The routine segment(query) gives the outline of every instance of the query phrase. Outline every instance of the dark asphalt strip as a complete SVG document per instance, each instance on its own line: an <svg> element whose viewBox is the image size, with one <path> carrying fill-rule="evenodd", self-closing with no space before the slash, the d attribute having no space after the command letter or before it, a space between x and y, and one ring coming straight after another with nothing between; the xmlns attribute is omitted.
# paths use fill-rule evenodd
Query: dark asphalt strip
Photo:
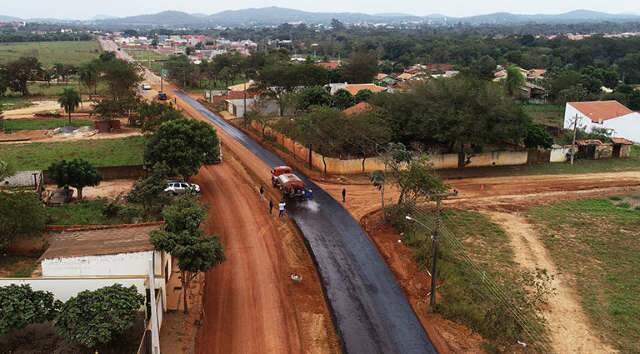
<svg viewBox="0 0 640 354"><path fill-rule="evenodd" d="M319 270L333 314L346 353L357 354L391 353L395 354L414 353L436 353L434 348L393 275L376 248L355 219L333 198L309 179L301 175L307 186L313 190L314 200L297 203L288 207L289 213L304 235L310 247ZM180 91L174 93L243 145L271 167L284 165L285 162L220 117L211 112L195 100Z"/></svg>

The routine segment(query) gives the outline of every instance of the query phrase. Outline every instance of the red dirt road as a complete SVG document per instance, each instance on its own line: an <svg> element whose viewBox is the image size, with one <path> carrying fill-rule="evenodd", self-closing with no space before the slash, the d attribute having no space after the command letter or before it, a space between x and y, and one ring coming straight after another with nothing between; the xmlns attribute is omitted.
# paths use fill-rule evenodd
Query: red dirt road
<svg viewBox="0 0 640 354"><path fill-rule="evenodd" d="M228 260L206 274L206 285L204 303L204 320L196 345L197 353L318 353L337 352L337 343L318 280L311 260L304 250L304 246L286 222L268 214L266 202L260 201L255 187L243 172L242 167L230 156L225 154L225 162L221 165L204 168L194 180L201 185L203 192L202 199L209 207L206 231L220 235ZM293 284L289 277L294 272L303 275L303 284Z"/></svg>

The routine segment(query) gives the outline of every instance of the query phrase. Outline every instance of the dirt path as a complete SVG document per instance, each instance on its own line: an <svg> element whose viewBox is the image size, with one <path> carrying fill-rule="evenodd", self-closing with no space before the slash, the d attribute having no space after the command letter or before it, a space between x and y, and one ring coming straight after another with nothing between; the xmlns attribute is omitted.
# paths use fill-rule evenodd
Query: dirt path
<svg viewBox="0 0 640 354"><path fill-rule="evenodd" d="M537 268L545 269L555 277L551 284L556 290L556 294L549 299L549 308L545 315L549 323L553 348L558 353L611 353L616 351L603 343L589 324L589 320L583 311L573 287L571 279L559 273L544 245L538 237L536 232L523 216L516 213L492 212L483 212L490 217L493 222L501 226L509 236L514 253L516 262L525 269L533 271Z"/></svg>
<svg viewBox="0 0 640 354"><path fill-rule="evenodd" d="M242 175L242 167L227 155L223 164L205 169L194 179L203 189L203 201L210 206L207 227L207 231L220 235L228 260L207 274L204 304L204 321L197 343L197 353L326 353L337 352L337 343L319 283L311 260L304 250L304 246L286 222L268 214L266 202L259 200L257 190L248 177ZM304 281L300 284L293 284L289 277L291 273L301 274Z"/></svg>
<svg viewBox="0 0 640 354"><path fill-rule="evenodd" d="M54 100L48 101L33 101L32 103L33 105L28 107L5 111L4 114L5 119L14 119L29 118L33 118L34 114L39 112L46 111L56 111L60 110L60 104Z"/></svg>

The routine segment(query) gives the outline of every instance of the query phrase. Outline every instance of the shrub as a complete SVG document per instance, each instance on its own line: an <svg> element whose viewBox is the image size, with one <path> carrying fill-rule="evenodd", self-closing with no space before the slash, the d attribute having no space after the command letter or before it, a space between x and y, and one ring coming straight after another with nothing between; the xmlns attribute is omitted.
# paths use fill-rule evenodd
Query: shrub
<svg viewBox="0 0 640 354"><path fill-rule="evenodd" d="M55 300L52 293L43 291L33 291L29 285L17 285L13 284L5 287L0 287L0 336L5 335L11 331L22 329L30 324L44 322L53 320L57 314L61 306L61 301Z"/></svg>
<svg viewBox="0 0 640 354"><path fill-rule="evenodd" d="M4 193L0 192L0 250L5 247L18 236L29 235L39 233L44 230L46 220L45 209L43 205L35 193L29 192Z"/></svg>
<svg viewBox="0 0 640 354"><path fill-rule="evenodd" d="M137 314L144 302L144 297L138 293L135 287L126 288L119 284L104 287L94 291L84 291L79 293L64 304L56 321L56 329L60 336L69 341L91 348L106 344L113 340L116 336L120 335L133 326Z"/></svg>

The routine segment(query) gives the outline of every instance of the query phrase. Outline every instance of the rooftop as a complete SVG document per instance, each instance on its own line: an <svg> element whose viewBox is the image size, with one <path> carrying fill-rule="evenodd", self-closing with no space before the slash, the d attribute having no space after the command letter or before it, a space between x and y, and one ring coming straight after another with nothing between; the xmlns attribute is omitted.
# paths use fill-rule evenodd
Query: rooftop
<svg viewBox="0 0 640 354"><path fill-rule="evenodd" d="M145 252L155 250L150 241L149 234L151 231L160 229L160 225L144 225L121 228L115 228L65 233L55 235L51 238L49 247L41 257L41 260L49 259L109 255L127 253Z"/></svg>
<svg viewBox="0 0 640 354"><path fill-rule="evenodd" d="M386 88L384 87L373 84L348 84L344 89L348 91L353 95L355 95L359 92L363 90L369 90L375 93L381 92L386 90Z"/></svg>
<svg viewBox="0 0 640 354"><path fill-rule="evenodd" d="M372 110L373 106L366 102L361 102L357 104L344 110L343 111L344 114L348 116Z"/></svg>
<svg viewBox="0 0 640 354"><path fill-rule="evenodd" d="M609 101L602 101L580 102L569 102L568 104L595 122L603 121L616 118L630 114L634 112L625 106L614 100Z"/></svg>

